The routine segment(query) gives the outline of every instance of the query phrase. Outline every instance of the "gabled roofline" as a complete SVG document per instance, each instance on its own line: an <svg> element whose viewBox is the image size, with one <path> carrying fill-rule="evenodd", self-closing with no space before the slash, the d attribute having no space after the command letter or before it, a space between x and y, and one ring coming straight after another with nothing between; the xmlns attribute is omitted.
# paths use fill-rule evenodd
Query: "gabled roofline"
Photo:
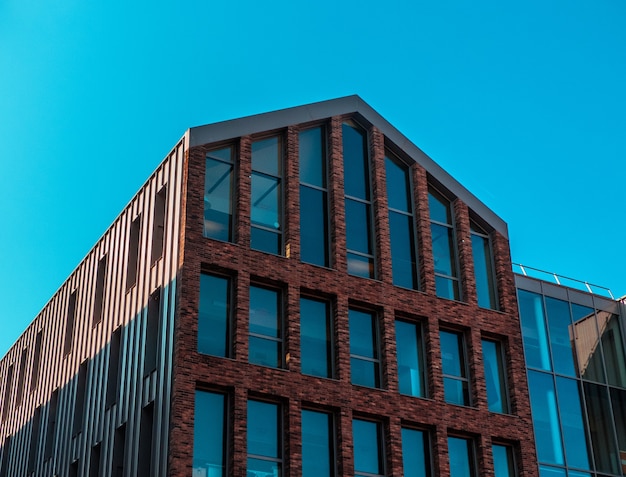
<svg viewBox="0 0 626 477"><path fill-rule="evenodd" d="M317 121L340 115L357 113L377 128L392 142L401 149L412 159L419 164L442 185L446 188L502 235L508 238L507 224L489 208L450 175L357 95L354 95L245 117L192 128L188 129L189 147L227 140L237 137L285 127L295 124Z"/></svg>

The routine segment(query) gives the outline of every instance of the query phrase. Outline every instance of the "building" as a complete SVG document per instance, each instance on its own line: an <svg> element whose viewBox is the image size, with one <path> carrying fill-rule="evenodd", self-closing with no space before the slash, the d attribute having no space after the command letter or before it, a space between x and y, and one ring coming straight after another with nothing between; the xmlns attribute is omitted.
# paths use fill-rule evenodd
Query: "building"
<svg viewBox="0 0 626 477"><path fill-rule="evenodd" d="M184 136L0 363L0 477L15 476L293 476L516 476L589 475L568 460L549 462L535 445L531 404L539 400L533 380L529 394L524 349L532 340L522 335L516 286L537 293L535 282L521 283L512 272L506 224L362 100L355 96L189 129ZM576 359L596 362L599 356L590 339ZM588 335L589 323L577 316L569 331ZM619 313L603 302L595 309ZM576 385L586 385L584 371Z"/></svg>

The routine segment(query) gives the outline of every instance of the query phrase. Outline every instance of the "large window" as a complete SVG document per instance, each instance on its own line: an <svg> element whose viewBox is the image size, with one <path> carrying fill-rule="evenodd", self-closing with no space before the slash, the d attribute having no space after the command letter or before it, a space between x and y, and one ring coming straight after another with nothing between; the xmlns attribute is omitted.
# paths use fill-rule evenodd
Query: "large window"
<svg viewBox="0 0 626 477"><path fill-rule="evenodd" d="M233 235L233 192L234 170L234 147L225 147L220 149L208 152L206 156L205 188L204 195L204 223L203 232L205 237L226 241L232 241Z"/></svg>
<svg viewBox="0 0 626 477"><path fill-rule="evenodd" d="M498 309L498 306L495 281L495 272L490 237L485 231L472 221L470 223L472 248L474 268L474 273L478 305L484 308Z"/></svg>
<svg viewBox="0 0 626 477"><path fill-rule="evenodd" d="M327 201L327 172L325 134L323 127L317 127L300 132L299 137L300 194L300 231L301 261L322 266L329 266L328 208Z"/></svg>
<svg viewBox="0 0 626 477"><path fill-rule="evenodd" d="M227 420L226 415L227 407L226 396L222 394L197 390L195 394L194 437L193 460L193 474L208 477L222 477L227 475L226 468L225 450L227 446Z"/></svg>
<svg viewBox="0 0 626 477"><path fill-rule="evenodd" d="M387 191L392 264L393 284L407 288L418 289L418 282L414 227L412 191L408 167L398 159L387 153L385 159L386 181Z"/></svg>
<svg viewBox="0 0 626 477"><path fill-rule="evenodd" d="M371 192L370 187L370 173L367 132L352 121L345 121L342 128L343 143L345 214L348 272L353 275L369 278L375 278L373 229Z"/></svg>
<svg viewBox="0 0 626 477"><path fill-rule="evenodd" d="M302 412L302 477L332 477L335 475L334 457L334 441L333 422L332 415L327 413L303 409Z"/></svg>
<svg viewBox="0 0 626 477"><path fill-rule="evenodd" d="M223 357L230 357L231 312L230 307L230 280L225 277L204 274L200 275L200 292L198 322L198 352Z"/></svg>
<svg viewBox="0 0 626 477"><path fill-rule="evenodd" d="M464 339L463 334L455 332L442 330L440 333L440 341L442 361L442 368L444 384L444 394L446 402L467 406L471 405L470 398L468 373Z"/></svg>
<svg viewBox="0 0 626 477"><path fill-rule="evenodd" d="M280 412L281 410L278 404L253 400L249 400L247 412L247 477L282 477L282 439L281 433L282 425Z"/></svg>
<svg viewBox="0 0 626 477"><path fill-rule="evenodd" d="M402 428L401 434L402 438L402 456L404 475L406 477L427 477L431 475L430 466L430 457L428 436L426 432L420 430L407 428Z"/></svg>
<svg viewBox="0 0 626 477"><path fill-rule="evenodd" d="M349 309L350 344L351 372L351 380L353 384L371 387L381 387L378 329L378 325L375 313Z"/></svg>
<svg viewBox="0 0 626 477"><path fill-rule="evenodd" d="M396 320L395 325L397 357L399 389L400 393L418 397L426 397L426 392L424 365L424 355L422 333L420 324Z"/></svg>
<svg viewBox="0 0 626 477"><path fill-rule="evenodd" d="M354 471L355 477L372 477L385 475L385 459L384 444L382 424L378 422L357 419L353 419L353 426Z"/></svg>
<svg viewBox="0 0 626 477"><path fill-rule="evenodd" d="M451 202L431 186L429 190L429 208L431 224L432 247L433 255L437 296L450 299L460 300L460 289L459 282L455 232Z"/></svg>
<svg viewBox="0 0 626 477"><path fill-rule="evenodd" d="M277 290L255 286L250 286L249 338L249 362L266 366L277 367L282 367L283 363L282 353L283 345L283 333L281 303L281 293Z"/></svg>
<svg viewBox="0 0 626 477"><path fill-rule="evenodd" d="M332 331L331 307L329 302L302 297L300 303L301 368L302 373L312 375L329 378L333 377Z"/></svg>
<svg viewBox="0 0 626 477"><path fill-rule="evenodd" d="M482 341L483 359L487 393L488 407L491 412L505 413L509 413L509 403L505 368L504 353L501 342L483 339Z"/></svg>
<svg viewBox="0 0 626 477"><path fill-rule="evenodd" d="M471 440L463 438L448 436L448 448L450 467L450 477L476 477L475 460L473 445Z"/></svg>
<svg viewBox="0 0 626 477"><path fill-rule="evenodd" d="M492 444L492 450L494 469L494 477L516 477L517 473L516 472L513 451L512 447L506 445Z"/></svg>
<svg viewBox="0 0 626 477"><path fill-rule="evenodd" d="M282 237L283 229L282 224L283 220L282 203L283 149L281 137L276 136L251 143L252 144L251 225L251 248L279 255L283 253Z"/></svg>

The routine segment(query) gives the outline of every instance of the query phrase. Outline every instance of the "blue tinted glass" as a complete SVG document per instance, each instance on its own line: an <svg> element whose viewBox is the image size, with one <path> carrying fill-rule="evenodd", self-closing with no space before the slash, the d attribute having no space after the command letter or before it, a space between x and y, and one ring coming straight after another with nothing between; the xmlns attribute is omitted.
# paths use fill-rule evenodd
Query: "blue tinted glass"
<svg viewBox="0 0 626 477"><path fill-rule="evenodd" d="M198 322L198 351L201 353L224 357L228 356L229 322L229 280L226 278L213 276L205 274L201 274L200 281L200 292Z"/></svg>
<svg viewBox="0 0 626 477"><path fill-rule="evenodd" d="M280 350L280 343L274 340L271 340L254 336L249 336L249 362L252 363L264 366L275 367L281 367Z"/></svg>
<svg viewBox="0 0 626 477"><path fill-rule="evenodd" d="M366 278L372 278L375 276L374 271L374 263L373 258L355 254L347 252L347 268L350 275L358 276Z"/></svg>
<svg viewBox="0 0 626 477"><path fill-rule="evenodd" d="M611 413L607 387L591 383L583 382L587 412L589 420L593 425L593 430L591 434L592 447L597 471L620 475L621 465L619 458L619 452L616 446L614 437L614 425Z"/></svg>
<svg viewBox="0 0 626 477"><path fill-rule="evenodd" d="M380 376L379 365L377 361L366 360L354 357L351 357L350 364L351 362L351 383L357 385L375 388L381 387L379 377Z"/></svg>
<svg viewBox="0 0 626 477"><path fill-rule="evenodd" d="M501 351L499 343L486 340L482 340L484 371L487 391L488 407L491 412L495 412L504 413L508 412L508 403L504 378L504 368L503 368Z"/></svg>
<svg viewBox="0 0 626 477"><path fill-rule="evenodd" d="M570 308L568 302L555 299L550 297L545 297L545 303L550 340L554 370L557 373L572 376L576 376L576 371L574 361L573 343L570 341L571 325Z"/></svg>
<svg viewBox="0 0 626 477"><path fill-rule="evenodd" d="M622 336L619 323L619 316L605 311L598 311L597 314L602 332L602 344L606 365L608 383L615 386L626 388L626 355L624 351Z"/></svg>
<svg viewBox="0 0 626 477"><path fill-rule="evenodd" d="M564 458L555 391L552 375L534 371L529 371L528 375L530 396L538 459L541 463L548 463L564 465Z"/></svg>
<svg viewBox="0 0 626 477"><path fill-rule="evenodd" d="M325 160L323 148L323 129L319 127L300 132L299 137L299 156L300 182L316 186L322 188L326 188L325 171Z"/></svg>
<svg viewBox="0 0 626 477"><path fill-rule="evenodd" d="M344 177L344 183L345 195L354 197L365 200L369 200L369 169L367 147L367 137L365 131L356 126L344 123L342 127L343 143Z"/></svg>
<svg viewBox="0 0 626 477"><path fill-rule="evenodd" d="M279 410L278 405L271 403L249 400L247 408L247 451L249 456L262 456L270 458L280 458L279 424Z"/></svg>
<svg viewBox="0 0 626 477"><path fill-rule="evenodd" d="M472 234L471 237L477 298L479 307L496 309L496 301L492 259L490 246L487 238Z"/></svg>
<svg viewBox="0 0 626 477"><path fill-rule="evenodd" d="M493 460L494 466L494 477L515 477L516 475L513 461L512 450L509 446L495 445L495 443L492 447Z"/></svg>
<svg viewBox="0 0 626 477"><path fill-rule="evenodd" d="M540 466L540 477L566 477L566 472L564 469L556 468L545 466Z"/></svg>
<svg viewBox="0 0 626 477"><path fill-rule="evenodd" d="M415 253L413 227L413 217L389 211L389 221L391 245L393 281L394 285L401 286L407 288L417 288L416 262Z"/></svg>
<svg viewBox="0 0 626 477"><path fill-rule="evenodd" d="M600 339L594 309L576 304L571 305L574 324L574 332L578 366L580 374L584 379L604 383L606 382L602 354L602 349L599 345Z"/></svg>
<svg viewBox="0 0 626 477"><path fill-rule="evenodd" d="M399 388L400 393L420 397L424 397L423 370L422 364L421 335L419 327L415 324L396 320L395 325Z"/></svg>
<svg viewBox="0 0 626 477"><path fill-rule="evenodd" d="M350 347L350 354L371 358L377 358L376 334L375 319L372 314L355 310L349 310Z"/></svg>
<svg viewBox="0 0 626 477"><path fill-rule="evenodd" d="M302 373L324 377L332 377L332 373L330 347L330 307L328 303L320 301L301 298L300 303L300 319L301 355L301 367Z"/></svg>
<svg viewBox="0 0 626 477"><path fill-rule="evenodd" d="M440 331L440 343L442 359L442 366L443 374L452 376L465 377L465 367L463 355L461 336L456 333L445 331Z"/></svg>
<svg viewBox="0 0 626 477"><path fill-rule="evenodd" d="M410 185L408 171L408 167L401 164L385 156L386 179L388 202L388 207L394 209L409 213L413 212L412 211Z"/></svg>
<svg viewBox="0 0 626 477"><path fill-rule="evenodd" d="M429 206L430 220L451 225L452 225L452 217L451 213L450 202L434 190L429 190Z"/></svg>
<svg viewBox="0 0 626 477"><path fill-rule="evenodd" d="M277 255L281 254L281 237L280 233L254 227L251 228L251 249L258 250Z"/></svg>
<svg viewBox="0 0 626 477"><path fill-rule="evenodd" d="M247 476L252 477L261 476L266 477L281 477L282 473L282 467L280 462L270 460L270 461L262 459L248 458L247 461Z"/></svg>
<svg viewBox="0 0 626 477"><path fill-rule="evenodd" d="M444 377L444 398L446 402L453 404L461 405L465 406L469 405L469 396L468 383L467 381L454 378Z"/></svg>
<svg viewBox="0 0 626 477"><path fill-rule="evenodd" d="M381 454L382 442L378 423L369 421L364 421L355 419L353 422L353 439L355 475L371 474L378 475L383 474L383 461Z"/></svg>
<svg viewBox="0 0 626 477"><path fill-rule="evenodd" d="M195 391L194 430L193 474L215 477L221 477L225 475L224 461L225 411L225 395L200 391Z"/></svg>
<svg viewBox="0 0 626 477"><path fill-rule="evenodd" d="M279 316L279 296L278 291L252 286L250 288L250 318L249 329L250 333L259 334L276 338L280 337Z"/></svg>
<svg viewBox="0 0 626 477"><path fill-rule="evenodd" d="M522 290L518 290L518 306L519 306L525 354L527 366L547 370L551 370L547 333L544 318L544 312L543 297L538 294Z"/></svg>
<svg viewBox="0 0 626 477"><path fill-rule="evenodd" d="M427 444L424 431L403 428L401 433L402 437L403 468L405 477L426 477L430 475L428 467L428 463L429 457L427 453Z"/></svg>
<svg viewBox="0 0 626 477"><path fill-rule="evenodd" d="M578 383L576 380L556 377L556 381L560 416L567 461L568 467L575 467L581 469L590 469L590 463L584 425L580 394Z"/></svg>
<svg viewBox="0 0 626 477"><path fill-rule="evenodd" d="M470 453L471 451L470 442L466 439L452 437L448 437L448 446L450 465L450 477L474 477L474 472Z"/></svg>
<svg viewBox="0 0 626 477"><path fill-rule="evenodd" d="M459 294L458 281L454 279L440 276L435 276L436 289L436 293L438 297L440 297L452 300L459 300Z"/></svg>
<svg viewBox="0 0 626 477"><path fill-rule="evenodd" d="M204 206L204 236L226 241L231 240L232 204L232 196L233 166L210 157L216 153L222 152L230 158L230 148L207 154L206 163L205 183Z"/></svg>
<svg viewBox="0 0 626 477"><path fill-rule="evenodd" d="M618 447L621 449L626 449L626 390L611 388L610 391L613 410L618 440Z"/></svg>
<svg viewBox="0 0 626 477"><path fill-rule="evenodd" d="M348 250L370 255L372 254L371 233L370 235L371 225L371 217L369 204L347 199L345 200L346 216L346 245Z"/></svg>
<svg viewBox="0 0 626 477"><path fill-rule="evenodd" d="M326 192L301 185L300 190L300 229L301 251L301 261L322 266L328 266L328 221Z"/></svg>
<svg viewBox="0 0 626 477"><path fill-rule="evenodd" d="M279 179L253 173L252 177L251 194L252 198L251 209L251 224L258 225L277 231L281 230L280 205L281 188Z"/></svg>
<svg viewBox="0 0 626 477"><path fill-rule="evenodd" d="M258 141L252 143L252 168L253 170L276 176L282 176L281 144L280 137L273 137L264 140Z"/></svg>
<svg viewBox="0 0 626 477"><path fill-rule="evenodd" d="M330 433L331 425L331 417L329 414L307 410L302 410L302 477L330 477L334 475L333 468L332 445L332 437Z"/></svg>
<svg viewBox="0 0 626 477"><path fill-rule="evenodd" d="M453 244L453 230L449 227L436 224L431 224L431 229L434 265L435 273L438 273L449 276L456 276L456 265Z"/></svg>

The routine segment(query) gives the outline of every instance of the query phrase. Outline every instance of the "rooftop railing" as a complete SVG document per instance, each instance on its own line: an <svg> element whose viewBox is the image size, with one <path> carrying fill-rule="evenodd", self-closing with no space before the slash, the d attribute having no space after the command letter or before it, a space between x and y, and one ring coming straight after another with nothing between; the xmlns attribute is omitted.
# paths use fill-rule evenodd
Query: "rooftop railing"
<svg viewBox="0 0 626 477"><path fill-rule="evenodd" d="M535 278L546 281L551 281L559 285L568 287L588 292L594 294L615 299L610 289L605 287L561 275L553 272L549 272L539 269L527 266L521 264L513 263L513 271L516 273L533 278Z"/></svg>

